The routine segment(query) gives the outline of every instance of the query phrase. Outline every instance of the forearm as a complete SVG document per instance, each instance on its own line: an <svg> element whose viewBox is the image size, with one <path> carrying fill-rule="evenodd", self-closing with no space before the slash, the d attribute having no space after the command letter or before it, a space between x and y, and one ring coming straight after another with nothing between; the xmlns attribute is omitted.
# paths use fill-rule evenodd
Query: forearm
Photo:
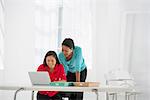
<svg viewBox="0 0 150 100"><path fill-rule="evenodd" d="M59 81L53 81L56 82L66 82L66 80L61 80Z"/></svg>
<svg viewBox="0 0 150 100"><path fill-rule="evenodd" d="M76 82L80 82L80 72L78 70L76 73Z"/></svg>

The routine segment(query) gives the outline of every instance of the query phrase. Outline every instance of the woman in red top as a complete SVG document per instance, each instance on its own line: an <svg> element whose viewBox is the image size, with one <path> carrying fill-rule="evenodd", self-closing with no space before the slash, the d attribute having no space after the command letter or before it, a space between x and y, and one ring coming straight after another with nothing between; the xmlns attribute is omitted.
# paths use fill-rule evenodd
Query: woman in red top
<svg viewBox="0 0 150 100"><path fill-rule="evenodd" d="M43 64L38 67L37 71L47 71L49 74L50 78L52 82L66 82L66 77L63 65L61 64L60 63L58 59L57 54L53 51L49 51L45 56L43 63ZM37 96L37 100L62 100L61 94L57 91L38 91Z"/></svg>

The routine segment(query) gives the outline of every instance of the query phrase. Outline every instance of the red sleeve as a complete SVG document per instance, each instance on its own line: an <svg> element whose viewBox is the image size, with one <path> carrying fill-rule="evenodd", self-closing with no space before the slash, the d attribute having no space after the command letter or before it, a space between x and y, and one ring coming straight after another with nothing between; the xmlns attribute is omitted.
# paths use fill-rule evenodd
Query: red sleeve
<svg viewBox="0 0 150 100"><path fill-rule="evenodd" d="M46 70L43 64L39 66L37 70L38 71L46 71Z"/></svg>
<svg viewBox="0 0 150 100"><path fill-rule="evenodd" d="M61 78L63 80L67 80L66 75L64 69L64 67L61 63L60 66L61 72L60 70L61 74L60 72Z"/></svg>

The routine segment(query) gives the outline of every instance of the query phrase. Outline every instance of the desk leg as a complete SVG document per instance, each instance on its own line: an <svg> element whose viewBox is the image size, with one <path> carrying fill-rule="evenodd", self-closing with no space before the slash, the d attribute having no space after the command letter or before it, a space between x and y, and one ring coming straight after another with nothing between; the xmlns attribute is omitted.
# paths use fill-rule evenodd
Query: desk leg
<svg viewBox="0 0 150 100"><path fill-rule="evenodd" d="M99 96L98 91L97 89L94 89L91 91L95 92L96 96L96 100L99 100Z"/></svg>
<svg viewBox="0 0 150 100"><path fill-rule="evenodd" d="M106 92L106 100L109 100L109 94L110 93ZM109 82L107 81L109 80L106 80L106 84L107 86Z"/></svg>
<svg viewBox="0 0 150 100"><path fill-rule="evenodd" d="M127 92L125 92L125 100L127 100L128 99Z"/></svg>
<svg viewBox="0 0 150 100"><path fill-rule="evenodd" d="M32 100L34 100L34 91L32 91Z"/></svg>
<svg viewBox="0 0 150 100"><path fill-rule="evenodd" d="M14 99L15 100L16 100L17 93L22 90L24 90L24 88L20 88L15 92Z"/></svg>
<svg viewBox="0 0 150 100"><path fill-rule="evenodd" d="M110 93L106 92L106 100L109 100L109 94Z"/></svg>
<svg viewBox="0 0 150 100"><path fill-rule="evenodd" d="M117 96L118 97L116 92L115 96L115 100L117 100Z"/></svg>
<svg viewBox="0 0 150 100"><path fill-rule="evenodd" d="M125 100L130 100L130 94L127 92L125 92Z"/></svg>
<svg viewBox="0 0 150 100"><path fill-rule="evenodd" d="M136 94L134 94L134 100L136 100Z"/></svg>

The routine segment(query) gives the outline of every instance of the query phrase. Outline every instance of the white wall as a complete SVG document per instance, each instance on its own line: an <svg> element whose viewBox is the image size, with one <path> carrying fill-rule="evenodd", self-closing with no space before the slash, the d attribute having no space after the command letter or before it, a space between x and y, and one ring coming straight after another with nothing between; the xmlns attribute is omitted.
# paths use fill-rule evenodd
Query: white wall
<svg viewBox="0 0 150 100"><path fill-rule="evenodd" d="M149 86L150 81L148 77L145 76L149 75L149 71L145 69L149 67L148 59L149 61L149 54L148 50L144 54L143 51L139 51L134 48L135 49L131 48L131 44L136 46L137 45L133 44L132 37L136 36L135 40L137 43L145 41L144 40L140 38L144 37L146 38L145 42L147 45L144 44L144 43L139 46L139 48L145 47L142 49L144 50L148 48L149 48L149 41L148 43L149 37L149 32L148 30L150 26L149 24L146 24L150 21L148 20L140 19L141 22L127 23L127 21L131 22L132 18L131 20L126 20L126 15L129 11L134 13L139 12L149 12L150 10L150 1L146 0L106 0L108 1L102 0L97 0L97 5L96 22L97 20L96 28L96 32L94 37L95 39L94 44L95 44L94 48L95 48L94 54L95 60L94 58L94 63L96 67L96 73L100 73L101 77L97 76L96 79L100 81L100 82L104 80L103 75L106 72L111 69L120 67L127 69L133 74L134 71L134 76L136 80L137 84L139 84L141 89L144 94L139 96L139 100L147 100L149 92L149 89L144 89ZM135 34L131 36L130 34L133 33L131 27L135 27L137 28L133 30ZM140 30L141 34L139 36L138 30ZM137 63L137 59L142 61ZM141 23L142 21L142 25L136 26ZM143 70L141 70L143 68L144 72L140 72ZM142 55L137 55L140 53ZM129 69L132 68L132 71ZM143 67L141 65L142 63ZM143 74L142 76L140 75Z"/></svg>
<svg viewBox="0 0 150 100"><path fill-rule="evenodd" d="M2 81L6 84L13 84L11 85L20 84L30 84L30 83L27 72L34 69L34 28L33 23L34 19L33 6L32 0L5 0L5 24L6 32L4 35L5 41L5 45L4 49L5 51L4 66L3 74L4 80ZM5 90L3 93L3 100L12 100L12 98L14 91L9 91L8 94ZM30 96L23 96L24 100L27 100L28 97L28 100ZM18 97L18 99L23 100L20 94Z"/></svg>
<svg viewBox="0 0 150 100"><path fill-rule="evenodd" d="M122 29L123 28L124 29L123 25L122 20L124 13L128 12L129 11L145 11L150 10L149 3L150 5L150 1L146 0L121 0L123 1L117 0L94 0L96 1L95 6L93 9L93 15L95 18L94 22L93 20L94 26L94 32L92 37L93 41L93 69L88 71L88 80L91 81L98 81L102 83L100 84L105 84L105 80L104 75L108 70L115 68L123 67L128 68L128 61L125 59L129 57L129 55L124 55L129 53L123 50L128 45L127 38L123 37L125 35ZM6 13L6 20L5 49L5 56L4 63L5 67L2 73L0 73L1 74L2 74L4 79L0 78L3 82L11 84L30 84L27 72L34 69L34 25L33 27L34 21L34 15L33 0L7 0L5 1ZM2 98L5 100L11 100L13 95L13 92L9 91L10 96L5 96L9 93L5 92L2 92ZM30 98L30 92L26 92L24 93L28 96L21 97L21 92L18 96L20 100L26 100ZM89 100L94 99L94 94L88 94L84 96L89 98ZM103 100L104 98L100 99Z"/></svg>
<svg viewBox="0 0 150 100"><path fill-rule="evenodd" d="M2 84L3 78L3 71L0 70L0 84Z"/></svg>
<svg viewBox="0 0 150 100"><path fill-rule="evenodd" d="M150 83L150 78L148 77L150 72L149 68L150 62L149 63L150 51L150 45L149 41L150 37L150 28L149 30L150 24L150 12L148 13L138 13L134 14L134 19L133 21L134 23L132 27L132 37L131 50L130 57L129 70L133 75L137 84L136 84L142 93L142 94L143 95L139 96L139 100L148 100L150 99L149 92L150 94L150 89L148 87L150 86L149 81Z"/></svg>
<svg viewBox="0 0 150 100"><path fill-rule="evenodd" d="M94 66L96 70L96 73L100 73L100 74L96 79L103 83L104 85L104 72L105 74L108 70L109 69L113 69L111 68L119 66L119 62L120 42L120 17L119 13L120 14L118 10L119 6L119 2L117 0L116 2L110 1L106 1L108 2L101 0L97 0L96 9L97 9L95 13L96 13L96 30L94 35L93 36L94 52L94 60L93 60L95 65Z"/></svg>
<svg viewBox="0 0 150 100"><path fill-rule="evenodd" d="M6 80L6 82L9 81L8 82L10 81L15 83L18 82L17 79L22 80L22 77L20 76L25 76L25 71L30 70L34 64L34 31L33 20L34 22L33 15L33 5L31 0L17 0L13 1L9 0L6 0L6 21L5 25L6 29L5 40L5 57L4 61L5 67L5 79L9 79L14 77L15 79L14 81L12 80ZM23 77L26 78L22 81L19 82L26 82L27 78Z"/></svg>

